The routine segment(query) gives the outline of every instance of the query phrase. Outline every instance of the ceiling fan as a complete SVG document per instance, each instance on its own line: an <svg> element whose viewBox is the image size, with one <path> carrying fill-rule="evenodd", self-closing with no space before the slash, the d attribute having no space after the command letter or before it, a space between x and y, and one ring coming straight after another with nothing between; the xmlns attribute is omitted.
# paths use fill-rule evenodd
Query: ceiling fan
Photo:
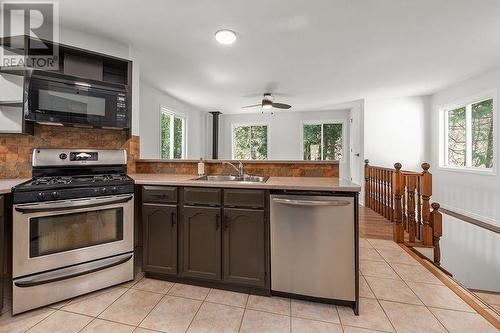
<svg viewBox="0 0 500 333"><path fill-rule="evenodd" d="M262 102L259 104L250 105L242 107L243 108L263 107L261 108L264 110L268 110L273 108L282 109L290 109L291 105L283 103L278 103L273 101L274 97L269 93L265 93L263 96Z"/></svg>

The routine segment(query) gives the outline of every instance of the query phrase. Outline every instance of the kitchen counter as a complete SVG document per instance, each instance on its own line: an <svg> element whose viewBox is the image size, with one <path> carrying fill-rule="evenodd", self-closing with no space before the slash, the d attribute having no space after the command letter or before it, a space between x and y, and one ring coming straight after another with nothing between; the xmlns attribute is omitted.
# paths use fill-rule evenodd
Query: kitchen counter
<svg viewBox="0 0 500 333"><path fill-rule="evenodd" d="M0 194L4 194L9 193L11 192L11 188L19 184L29 180L28 178L18 178L14 179L0 179Z"/></svg>
<svg viewBox="0 0 500 333"><path fill-rule="evenodd" d="M227 181L218 182L210 181L204 181L194 180L198 176L191 175L169 174L129 174L130 177L133 178L136 184L145 185L158 185L181 186L204 187L246 188L263 189L268 189L316 191L358 192L362 191L360 186L347 180L333 177L271 177L264 183L255 183Z"/></svg>

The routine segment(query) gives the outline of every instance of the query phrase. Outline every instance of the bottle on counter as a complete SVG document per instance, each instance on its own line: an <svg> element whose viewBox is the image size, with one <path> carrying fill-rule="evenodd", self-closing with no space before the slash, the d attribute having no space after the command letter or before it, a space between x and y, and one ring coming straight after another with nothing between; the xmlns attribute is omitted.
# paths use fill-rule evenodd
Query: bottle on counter
<svg viewBox="0 0 500 333"><path fill-rule="evenodd" d="M198 176L204 176L205 172L205 163L203 162L203 158L200 158L200 161L198 163Z"/></svg>

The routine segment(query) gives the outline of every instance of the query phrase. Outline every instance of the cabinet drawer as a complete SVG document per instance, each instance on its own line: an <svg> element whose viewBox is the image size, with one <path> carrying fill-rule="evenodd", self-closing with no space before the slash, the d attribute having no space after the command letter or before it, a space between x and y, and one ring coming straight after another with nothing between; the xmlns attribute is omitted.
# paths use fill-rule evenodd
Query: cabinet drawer
<svg viewBox="0 0 500 333"><path fill-rule="evenodd" d="M184 203L187 205L198 205L219 206L221 203L221 189L203 188L184 188Z"/></svg>
<svg viewBox="0 0 500 333"><path fill-rule="evenodd" d="M157 186L143 186L142 199L143 202L152 203L177 203L177 187Z"/></svg>
<svg viewBox="0 0 500 333"><path fill-rule="evenodd" d="M259 208L264 208L265 204L265 190L257 190L235 189L224 189L224 207L236 207Z"/></svg>

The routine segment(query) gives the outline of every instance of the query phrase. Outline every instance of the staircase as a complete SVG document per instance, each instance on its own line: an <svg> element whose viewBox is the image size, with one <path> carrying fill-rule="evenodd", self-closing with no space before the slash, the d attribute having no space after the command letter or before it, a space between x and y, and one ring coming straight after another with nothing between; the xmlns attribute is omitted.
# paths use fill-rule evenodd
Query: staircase
<svg viewBox="0 0 500 333"><path fill-rule="evenodd" d="M429 204L432 193L432 175L429 171L430 167L429 163L423 163L421 172L403 171L401 163L395 163L393 168L389 168L369 165L369 160L365 160L365 196L364 201L365 207L369 208L392 223L392 238L395 242L404 244L415 249L433 261L436 265L440 265L440 251L439 242L442 235L442 217L439 211L440 207L438 203Z"/></svg>

